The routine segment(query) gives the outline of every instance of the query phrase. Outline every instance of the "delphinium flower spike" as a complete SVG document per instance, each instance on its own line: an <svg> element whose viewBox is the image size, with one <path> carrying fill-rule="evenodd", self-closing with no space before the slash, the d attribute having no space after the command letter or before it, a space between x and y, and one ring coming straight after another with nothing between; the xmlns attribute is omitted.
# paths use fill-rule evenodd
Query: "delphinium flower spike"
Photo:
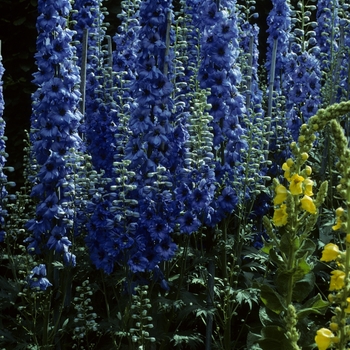
<svg viewBox="0 0 350 350"><path fill-rule="evenodd" d="M0 42L0 242L4 241L5 234L6 234L4 230L5 226L5 217L7 216L6 203L6 199L8 192L5 186L7 182L7 177L4 172L3 172L6 160L5 144L6 138L4 134L5 130L5 126L6 124L3 118L4 107L3 88L3 80L4 68L2 63L1 48L1 40Z"/></svg>
<svg viewBox="0 0 350 350"><path fill-rule="evenodd" d="M278 175L281 171L280 167L284 160L290 156L289 148L285 146L289 144L292 139L287 127L287 121L283 112L285 103L285 98L282 92L283 73L286 63L286 57L289 50L289 45L291 28L291 10L289 2L282 0L272 0L273 7L267 18L268 30L266 60L265 67L267 71L267 110L265 118L271 121L268 130L272 133L267 137L270 154L270 159L273 159L272 167L269 168L269 175L274 176Z"/></svg>
<svg viewBox="0 0 350 350"><path fill-rule="evenodd" d="M27 239L29 252L36 253L51 250L54 256L62 256L72 244L68 237L73 226L72 195L74 191L74 184L72 180L72 170L67 164L67 158L73 158L75 150L81 149L81 140L78 134L78 129L81 115L78 109L80 93L77 86L80 80L79 70L73 61L74 55L74 49L70 44L74 33L68 29L67 19L71 8L70 1L39 1L38 6L39 16L37 22L38 35L36 60L38 68L38 72L34 74L34 83L39 87L33 95L33 111L31 121L32 156L36 159L38 166L31 195L39 200L36 211L36 217L28 221L27 226L32 235ZM48 266L49 271L52 266Z"/></svg>
<svg viewBox="0 0 350 350"><path fill-rule="evenodd" d="M300 1L292 13L293 28L291 34L291 41L290 50L286 56L286 65L283 74L283 79L282 90L286 98L285 112L288 126L295 141L297 139L300 126L315 114L321 102L321 73L320 64L314 53L318 50L317 46L316 33L314 30L318 23L310 20L317 7L313 5L307 5L304 1Z"/></svg>

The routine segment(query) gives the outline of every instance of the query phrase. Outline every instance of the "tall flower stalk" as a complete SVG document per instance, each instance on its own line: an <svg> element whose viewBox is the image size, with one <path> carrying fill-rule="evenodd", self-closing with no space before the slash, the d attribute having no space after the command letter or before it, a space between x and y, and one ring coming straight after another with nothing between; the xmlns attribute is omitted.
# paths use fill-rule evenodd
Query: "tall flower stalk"
<svg viewBox="0 0 350 350"><path fill-rule="evenodd" d="M3 118L4 107L3 88L3 80L4 68L2 63L1 48L1 40L0 43L0 242L4 241L6 233L5 228L5 219L7 215L6 204L6 199L8 192L5 186L7 182L7 177L4 172L4 168L6 161L6 157L7 155L5 151L5 144L6 138L4 134L5 132L5 128L6 124Z"/></svg>
<svg viewBox="0 0 350 350"><path fill-rule="evenodd" d="M76 153L81 149L82 142L78 133L79 124L82 116L79 110L79 84L80 78L79 69L75 63L75 51L71 43L74 32L68 29L68 19L71 9L70 1L39 1L38 6L39 16L37 20L37 28L38 32L36 60L38 72L34 74L34 83L38 86L37 90L33 95L33 110L31 122L31 129L32 157L37 165L37 172L32 180L34 184L31 195L37 200L36 216L28 221L26 225L31 234L27 239L29 253L38 255L46 263L47 275L55 290L62 295L61 303L54 302L52 315L49 307L46 308L44 317L43 344L47 345L59 342L56 331L61 324L60 318L64 307L70 304L71 276L71 268L76 265L75 256L70 250L74 245L74 198L75 190L74 171L72 163L76 166L79 162L76 157ZM62 265L67 267L60 272L57 267Z"/></svg>

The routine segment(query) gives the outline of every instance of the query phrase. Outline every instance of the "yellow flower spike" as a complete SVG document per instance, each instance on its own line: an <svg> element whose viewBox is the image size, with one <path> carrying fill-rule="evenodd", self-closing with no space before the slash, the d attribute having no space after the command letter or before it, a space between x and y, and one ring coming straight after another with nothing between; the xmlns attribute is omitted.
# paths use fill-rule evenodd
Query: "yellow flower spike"
<svg viewBox="0 0 350 350"><path fill-rule="evenodd" d="M282 204L280 207L280 208L275 209L274 214L272 219L275 226L282 226L286 225L287 221L288 215L286 211L286 204Z"/></svg>
<svg viewBox="0 0 350 350"><path fill-rule="evenodd" d="M313 194L312 189L313 185L313 181L311 179L307 178L304 181L304 194L308 196L312 196Z"/></svg>
<svg viewBox="0 0 350 350"><path fill-rule="evenodd" d="M276 194L274 198L274 205L278 205L283 203L286 200L288 192L285 186L278 184L275 189L275 192Z"/></svg>
<svg viewBox="0 0 350 350"><path fill-rule="evenodd" d="M336 259L340 253L339 247L335 244L331 243L329 243L324 247L320 261L330 262L331 261L336 260Z"/></svg>
<svg viewBox="0 0 350 350"><path fill-rule="evenodd" d="M316 214L317 212L317 210L315 204L312 199L312 198L306 195L304 195L304 197L300 200L302 209L306 211L311 214Z"/></svg>
<svg viewBox="0 0 350 350"><path fill-rule="evenodd" d="M317 331L317 335L315 337L315 341L317 345L319 350L325 350L329 348L332 342L332 337L333 339L334 335L331 330L330 330L326 328L322 328Z"/></svg>
<svg viewBox="0 0 350 350"><path fill-rule="evenodd" d="M331 272L332 276L331 277L330 285L329 289L330 291L339 290L343 288L344 288L345 284L344 279L345 281L345 274L343 271L337 270L335 270Z"/></svg>
<svg viewBox="0 0 350 350"><path fill-rule="evenodd" d="M302 188L302 184L305 178L297 174L294 174L291 179L289 189L292 194L293 195L297 195L302 194L303 190Z"/></svg>

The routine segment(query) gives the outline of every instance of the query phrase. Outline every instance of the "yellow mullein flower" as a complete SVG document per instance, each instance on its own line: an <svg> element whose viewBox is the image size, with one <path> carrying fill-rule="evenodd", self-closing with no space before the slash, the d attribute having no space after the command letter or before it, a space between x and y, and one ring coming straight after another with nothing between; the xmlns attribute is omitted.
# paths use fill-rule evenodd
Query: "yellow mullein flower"
<svg viewBox="0 0 350 350"><path fill-rule="evenodd" d="M336 260L336 259L340 253L339 247L335 244L331 243L329 243L324 247L320 261L330 262L331 261Z"/></svg>
<svg viewBox="0 0 350 350"><path fill-rule="evenodd" d="M330 347L331 343L332 343L332 339L334 336L334 334L328 329L326 328L322 328L317 331L317 335L315 337L315 341L317 345L319 350L325 350Z"/></svg>
<svg viewBox="0 0 350 350"><path fill-rule="evenodd" d="M285 186L278 184L275 189L276 196L274 198L274 205L278 205L283 203L286 200L288 192Z"/></svg>
<svg viewBox="0 0 350 350"><path fill-rule="evenodd" d="M282 226L286 225L288 215L286 211L286 204L282 204L280 207L280 208L275 209L273 217L273 219L272 219L275 226Z"/></svg>
<svg viewBox="0 0 350 350"><path fill-rule="evenodd" d="M337 230L341 228L342 227L342 223L343 223L341 219L342 213L343 215L344 209L341 207L340 207L336 209L336 225L332 226L333 231L334 230Z"/></svg>
<svg viewBox="0 0 350 350"><path fill-rule="evenodd" d="M317 210L315 205L313 201L310 196L304 195L304 197L300 200L302 209L303 209L311 214L316 214Z"/></svg>
<svg viewBox="0 0 350 350"><path fill-rule="evenodd" d="M313 194L312 189L313 185L313 181L311 179L307 178L306 178L303 183L304 183L304 194L308 196L312 196Z"/></svg>
<svg viewBox="0 0 350 350"><path fill-rule="evenodd" d="M297 174L294 174L291 179L290 181L290 185L289 189L293 196L294 195L298 195L303 193L302 185L305 178Z"/></svg>
<svg viewBox="0 0 350 350"><path fill-rule="evenodd" d="M289 167L286 161L284 164L283 162L282 168L284 171L284 177L289 181L291 180L290 175L290 165Z"/></svg>
<svg viewBox="0 0 350 350"><path fill-rule="evenodd" d="M345 279L345 274L343 271L339 270L335 270L330 273L332 274L331 278L329 290L331 291L338 290L342 289L345 285L344 281Z"/></svg>

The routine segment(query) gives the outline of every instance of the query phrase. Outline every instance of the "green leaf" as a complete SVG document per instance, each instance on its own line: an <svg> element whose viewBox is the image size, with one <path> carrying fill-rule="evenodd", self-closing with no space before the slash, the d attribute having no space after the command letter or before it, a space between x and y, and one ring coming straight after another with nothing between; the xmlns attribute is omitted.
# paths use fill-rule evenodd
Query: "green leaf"
<svg viewBox="0 0 350 350"><path fill-rule="evenodd" d="M299 249L297 250L296 255L296 259L298 259L305 256L305 257L310 256L312 255L316 248L316 244L311 240L307 238L308 239L304 239Z"/></svg>
<svg viewBox="0 0 350 350"><path fill-rule="evenodd" d="M267 254L269 254L270 250L274 247L274 243L272 242L268 242L264 240L264 244L262 248L261 247L261 251Z"/></svg>
<svg viewBox="0 0 350 350"><path fill-rule="evenodd" d="M284 325L284 323L280 316L275 313L267 308L263 306L261 306L259 310L259 317L261 324L265 327L272 325L283 327Z"/></svg>
<svg viewBox="0 0 350 350"><path fill-rule="evenodd" d="M306 258L302 258L297 260L297 267L293 277L294 277L295 282L300 280L312 270L312 266L304 259Z"/></svg>
<svg viewBox="0 0 350 350"><path fill-rule="evenodd" d="M262 329L262 336L260 340L258 340L258 342L260 346L263 350L293 350L289 340L286 337L284 331L281 327L275 326L267 326Z"/></svg>
<svg viewBox="0 0 350 350"><path fill-rule="evenodd" d="M273 262L279 266L282 264L284 264L284 262L282 258L275 250L276 249L270 249L269 254L270 258Z"/></svg>
<svg viewBox="0 0 350 350"><path fill-rule="evenodd" d="M60 270L63 269L64 269L64 265L60 262L58 261L54 261L53 263L52 261L52 265L56 268Z"/></svg>
<svg viewBox="0 0 350 350"><path fill-rule="evenodd" d="M277 292L267 285L261 285L260 289L261 291L260 297L265 306L277 314L281 314L279 313L286 309L282 296L277 293Z"/></svg>
<svg viewBox="0 0 350 350"><path fill-rule="evenodd" d="M313 313L324 315L327 310L329 305L328 301L323 300L320 294L317 294L317 295L307 300L297 312L297 316L299 320L300 319L305 318L308 314Z"/></svg>
<svg viewBox="0 0 350 350"><path fill-rule="evenodd" d="M315 276L313 272L309 272L311 273L306 274L304 278L296 282L295 285L293 292L293 299L297 301L298 302L302 302L309 294L313 289L314 288L315 280Z"/></svg>

